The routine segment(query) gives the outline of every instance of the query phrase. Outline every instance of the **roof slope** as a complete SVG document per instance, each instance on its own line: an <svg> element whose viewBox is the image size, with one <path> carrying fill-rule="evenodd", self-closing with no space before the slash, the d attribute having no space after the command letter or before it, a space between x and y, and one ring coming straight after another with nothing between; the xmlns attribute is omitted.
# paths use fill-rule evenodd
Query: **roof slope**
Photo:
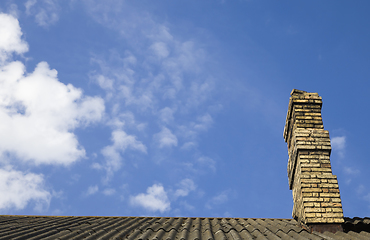
<svg viewBox="0 0 370 240"><path fill-rule="evenodd" d="M250 239L370 239L370 233L363 230L369 230L370 222L370 218L360 219L346 219L347 227L352 228L346 233L342 232L338 232L334 234L329 232L321 233L315 232L311 233L299 226L295 220L291 219L232 218L186 218L182 217L178 218L158 217L66 217L44 216L0 216L0 239L26 239L30 240L37 239L135 239L185 239L194 239L202 240L207 239L224 240L231 239L235 240Z"/></svg>

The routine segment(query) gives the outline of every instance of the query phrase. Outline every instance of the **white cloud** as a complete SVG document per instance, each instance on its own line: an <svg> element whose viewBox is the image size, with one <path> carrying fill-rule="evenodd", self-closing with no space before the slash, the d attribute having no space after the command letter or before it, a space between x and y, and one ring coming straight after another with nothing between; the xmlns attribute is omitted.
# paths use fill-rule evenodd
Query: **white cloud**
<svg viewBox="0 0 370 240"><path fill-rule="evenodd" d="M339 137L335 137L331 138L331 143L333 150L337 152L341 158L342 157L344 156L345 145L346 143L346 138L345 136L341 136Z"/></svg>
<svg viewBox="0 0 370 240"><path fill-rule="evenodd" d="M196 188L196 186L193 180L186 178L188 179L183 179L179 184L179 188L176 190L174 194L175 198L179 197L183 197L187 196L190 192L195 190Z"/></svg>
<svg viewBox="0 0 370 240"><path fill-rule="evenodd" d="M17 210L24 209L30 201L35 202L35 209L40 211L49 207L50 202L52 194L44 189L44 182L43 175L39 175L32 173L25 173L7 168L9 169L0 169L0 210L6 210L14 208Z"/></svg>
<svg viewBox="0 0 370 240"><path fill-rule="evenodd" d="M0 13L0 30L1 34L0 35L0 64L4 64L5 60L7 60L13 52L20 54L24 53L28 51L28 45L25 41L21 39L22 33L18 20L14 17L8 14Z"/></svg>
<svg viewBox="0 0 370 240"><path fill-rule="evenodd" d="M53 24L57 22L59 18L59 6L57 0L28 0L25 4L26 10L26 14L29 15L33 15L37 24L43 27L46 27Z"/></svg>
<svg viewBox="0 0 370 240"><path fill-rule="evenodd" d="M145 208L146 210L153 211L159 211L162 213L170 210L170 202L167 196L166 192L161 184L154 184L154 185L148 188L146 194L144 193L139 194L135 196L131 196L130 199L130 203L135 206L139 206Z"/></svg>
<svg viewBox="0 0 370 240"><path fill-rule="evenodd" d="M100 120L104 111L104 101L98 97L83 96L82 91L70 84L65 85L58 80L56 70L51 70L46 62L40 62L32 73L26 74L24 64L18 61L0 64L0 123L0 156L9 153L24 161L28 161L38 164L59 164L68 165L85 156L85 150L79 144L76 137L72 131L79 126L84 126ZM0 59L7 59L12 52L21 53L27 51L27 44L20 39L22 34L17 20L10 15L0 14L0 32L6 32L6 37L0 36Z"/></svg>
<svg viewBox="0 0 370 240"><path fill-rule="evenodd" d="M97 185L93 185L95 186L89 186L87 190L84 195L87 196L93 195L94 194L98 192L99 188Z"/></svg>
<svg viewBox="0 0 370 240"><path fill-rule="evenodd" d="M24 65L19 62L12 62L2 67L0 74L0 120L3 124L0 128L0 153L8 152L14 154L19 158L25 161L31 161L37 164L62 164L67 165L85 156L85 151L79 144L76 137L71 131L76 128L82 125L86 125L100 120L104 111L104 103L102 99L97 97L83 97L81 90L74 87L70 84L66 85L58 81L56 70L51 70L46 62L39 63L34 72L24 77Z"/></svg>
<svg viewBox="0 0 370 240"><path fill-rule="evenodd" d="M158 143L160 149L161 148L168 147L177 146L178 141L177 138L168 128L164 127L163 127L161 131L158 133L154 135L154 137Z"/></svg>

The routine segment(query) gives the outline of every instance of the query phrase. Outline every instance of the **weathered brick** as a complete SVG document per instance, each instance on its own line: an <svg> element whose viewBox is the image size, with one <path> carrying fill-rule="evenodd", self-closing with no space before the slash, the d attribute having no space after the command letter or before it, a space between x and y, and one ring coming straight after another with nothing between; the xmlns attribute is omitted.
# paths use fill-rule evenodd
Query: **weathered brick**
<svg viewBox="0 0 370 240"><path fill-rule="evenodd" d="M311 163L307 164L301 164L301 167L306 168L306 167L309 168L319 168L320 166L320 164L316 164Z"/></svg>
<svg viewBox="0 0 370 240"><path fill-rule="evenodd" d="M327 197L334 198L339 198L340 196L340 194L338 193L320 193L320 197L325 197L323 198Z"/></svg>
<svg viewBox="0 0 370 240"><path fill-rule="evenodd" d="M326 209L324 208L320 208L314 207L316 208L306 208L304 209L306 213L310 213L315 212L315 213L319 212L324 213L326 212Z"/></svg>
<svg viewBox="0 0 370 240"><path fill-rule="evenodd" d="M338 208L340 207L336 208L331 208L332 212L343 213L343 212L342 208Z"/></svg>
<svg viewBox="0 0 370 240"><path fill-rule="evenodd" d="M320 188L303 188L302 191L303 193L308 192L312 193L313 192L322 192L322 189Z"/></svg>
<svg viewBox="0 0 370 240"><path fill-rule="evenodd" d="M329 192L335 193L339 193L340 192L339 189L329 189Z"/></svg>
<svg viewBox="0 0 370 240"><path fill-rule="evenodd" d="M304 183L320 183L322 182L318 179L301 179L301 182Z"/></svg>
<svg viewBox="0 0 370 240"><path fill-rule="evenodd" d="M325 188L338 188L339 187L338 184L332 184L326 183L322 183L318 185L320 186L318 187Z"/></svg>
<svg viewBox="0 0 370 240"><path fill-rule="evenodd" d="M341 203L327 202L329 203L323 202L319 205L321 205L321 207L337 207L341 208L342 206L342 204Z"/></svg>
<svg viewBox="0 0 370 240"><path fill-rule="evenodd" d="M333 222L338 223L343 223L344 221L343 217L339 217L341 218L334 218Z"/></svg>
<svg viewBox="0 0 370 240"><path fill-rule="evenodd" d="M314 213L307 213L304 215L308 218L315 218L316 216L316 214Z"/></svg>
<svg viewBox="0 0 370 240"><path fill-rule="evenodd" d="M331 172L331 168L311 168L311 171L314 172Z"/></svg>
<svg viewBox="0 0 370 240"><path fill-rule="evenodd" d="M324 198L319 197L321 198L314 197L316 198L309 198L305 197L301 200L303 200L303 202L323 202L324 200Z"/></svg>
<svg viewBox="0 0 370 240"><path fill-rule="evenodd" d="M325 217L329 217L334 218L339 217L343 217L343 214L341 213L322 213L322 216Z"/></svg>
<svg viewBox="0 0 370 240"><path fill-rule="evenodd" d="M330 174L320 174L322 175L317 175L317 178L324 179L334 179L338 178L334 175Z"/></svg>
<svg viewBox="0 0 370 240"><path fill-rule="evenodd" d="M314 203L312 202L306 202L302 205L304 205L304 207L313 207L314 205Z"/></svg>

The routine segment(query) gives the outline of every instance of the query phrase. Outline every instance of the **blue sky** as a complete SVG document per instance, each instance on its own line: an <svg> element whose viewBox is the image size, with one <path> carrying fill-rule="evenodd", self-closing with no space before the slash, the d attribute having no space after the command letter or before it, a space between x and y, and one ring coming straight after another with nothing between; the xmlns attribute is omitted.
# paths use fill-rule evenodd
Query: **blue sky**
<svg viewBox="0 0 370 240"><path fill-rule="evenodd" d="M286 145L282 136L290 93L293 88L320 93L324 102L322 111L325 129L330 131L333 149L331 157L333 173L338 176L345 217L370 216L369 108L370 19L368 2L328 1L294 2L225 0L149 1L45 0L7 1L0 2L0 169L0 213L32 215L165 216L240 217L291 218L292 196L288 186L286 167L288 158Z"/></svg>

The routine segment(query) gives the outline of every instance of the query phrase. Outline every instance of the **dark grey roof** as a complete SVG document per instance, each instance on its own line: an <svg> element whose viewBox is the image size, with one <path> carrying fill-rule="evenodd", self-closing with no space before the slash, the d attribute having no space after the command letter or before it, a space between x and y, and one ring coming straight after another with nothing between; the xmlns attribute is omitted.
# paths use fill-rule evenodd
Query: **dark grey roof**
<svg viewBox="0 0 370 240"><path fill-rule="evenodd" d="M338 232L334 234L327 232L321 233L315 232L311 233L304 228L299 226L295 220L291 219L235 218L204 218L168 217L72 217L40 216L0 216L0 239L25 239L29 240L38 239L129 239L180 239L197 239L201 240L205 239L226 240L231 239L235 240L250 239L370 239L369 229L370 223L370 218L357 218L351 219L347 218L344 227L345 232Z"/></svg>

